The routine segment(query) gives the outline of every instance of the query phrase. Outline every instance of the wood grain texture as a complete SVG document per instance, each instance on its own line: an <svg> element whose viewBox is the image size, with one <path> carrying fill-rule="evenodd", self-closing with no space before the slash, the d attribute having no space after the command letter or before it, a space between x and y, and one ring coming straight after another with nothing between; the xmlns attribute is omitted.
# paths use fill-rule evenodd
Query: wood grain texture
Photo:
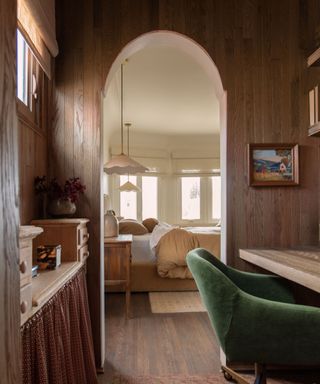
<svg viewBox="0 0 320 384"><path fill-rule="evenodd" d="M314 249L294 250L278 249L240 249L240 257L245 260L264 269L317 292L320 293L320 251L319 247Z"/></svg>
<svg viewBox="0 0 320 384"><path fill-rule="evenodd" d="M221 365L219 355L219 349L217 340L209 320L207 313L194 313L152 314L147 293L132 294L133 317L127 322L125 318L125 298L123 294L106 294L106 346L107 354L105 375L98 375L98 383L105 384L114 382L127 383L144 382L161 383L191 383L191 377L195 375L204 376L202 383L212 382L205 379L206 375L215 376L218 383L227 383L220 372ZM296 370L291 372L274 371L268 370L268 384L304 384L319 383L319 370L310 371ZM253 373L247 372L246 376L253 383ZM170 375L178 375L181 380L170 378Z"/></svg>
<svg viewBox="0 0 320 384"><path fill-rule="evenodd" d="M0 158L0 280L0 290L1 294L0 305L0 362L1 382L8 384L21 383L20 372L21 367L20 346L20 300L19 296L20 288L19 263L18 235L19 231L18 190L18 141L15 91L15 83L16 25L16 0L0 0Z"/></svg>
<svg viewBox="0 0 320 384"><path fill-rule="evenodd" d="M41 217L42 213L41 199L35 195L34 186L34 177L47 175L47 133L51 128L51 119L52 111L51 107L52 101L52 82L47 79L41 68L37 68L40 74L39 87L39 92L38 102L40 103L39 110L39 115L37 119L30 113L26 114L20 113L23 108L19 108L18 119L19 145L19 169L20 191L20 218L21 224L29 224L32 219Z"/></svg>
<svg viewBox="0 0 320 384"><path fill-rule="evenodd" d="M152 314L148 294L144 293L132 294L132 317L129 322L125 318L125 296L121 294L106 294L106 323L107 327L106 342L107 357L106 372L103 382L107 384L109 375L115 372L120 372L124 375L146 375L150 374L157 375L182 374L190 375L219 373L220 368L219 357L219 348L208 317L207 313L160 314Z"/></svg>
<svg viewBox="0 0 320 384"><path fill-rule="evenodd" d="M32 224L38 226L43 229L43 233L38 236L33 242L33 257L34 263L36 263L37 255L37 247L43 245L61 245L61 262L81 261L80 257L85 255L83 254L87 252L87 243L89 238L87 227L88 220L82 219L68 219L52 220L38 220L32 221ZM85 246L86 249L82 250Z"/></svg>
<svg viewBox="0 0 320 384"><path fill-rule="evenodd" d="M101 144L100 140L101 118L101 93L110 67L123 47L141 34L156 30L171 30L192 38L206 50L219 69L224 87L227 92L227 237L227 255L228 263L243 269L250 269L239 257L239 248L268 247L285 247L318 243L319 203L319 143L317 139L307 137L308 118L307 97L308 88L319 80L319 68L306 69L306 58L314 41L315 27L320 24L320 2L313 0L244 0L240 2L235 0L147 0L65 1L57 0L57 22L60 53L56 61L56 113L50 143L50 174L62 177L79 176L87 186L86 199L79 208L81 215L90 218L92 239L88 267L88 285L91 314L96 322L93 332L97 362L100 355L100 291L99 280L101 271L100 236L100 212ZM246 144L265 142L297 142L300 147L300 187L286 189L279 187L254 189L247 186Z"/></svg>

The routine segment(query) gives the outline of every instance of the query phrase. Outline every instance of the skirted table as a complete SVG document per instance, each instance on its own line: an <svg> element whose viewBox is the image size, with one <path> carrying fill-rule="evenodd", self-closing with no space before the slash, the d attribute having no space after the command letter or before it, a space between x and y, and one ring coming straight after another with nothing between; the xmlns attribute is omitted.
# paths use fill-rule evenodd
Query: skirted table
<svg viewBox="0 0 320 384"><path fill-rule="evenodd" d="M83 265L74 271L54 295L21 326L22 347L23 355L22 359L23 369L22 373L23 379L23 384L93 384L97 383L96 371L94 357L87 293L85 269L85 265Z"/></svg>

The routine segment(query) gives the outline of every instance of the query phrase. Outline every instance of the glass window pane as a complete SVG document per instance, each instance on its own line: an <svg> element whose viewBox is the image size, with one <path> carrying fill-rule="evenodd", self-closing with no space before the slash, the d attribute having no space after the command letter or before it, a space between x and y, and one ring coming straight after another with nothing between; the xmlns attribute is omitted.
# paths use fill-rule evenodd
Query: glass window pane
<svg viewBox="0 0 320 384"><path fill-rule="evenodd" d="M200 219L200 177L181 177L181 187L182 209L182 220L193 220Z"/></svg>
<svg viewBox="0 0 320 384"><path fill-rule="evenodd" d="M211 178L212 182L212 218L215 219L220 219L221 217L221 176L214 176Z"/></svg>
<svg viewBox="0 0 320 384"><path fill-rule="evenodd" d="M137 219L137 193L135 192L120 192L120 215L127 219ZM128 176L122 175L124 176L120 176L120 186L124 184L124 183L128 181ZM137 177L135 176L131 176L130 175L129 180L132 184L136 185L137 181Z"/></svg>
<svg viewBox="0 0 320 384"><path fill-rule="evenodd" d="M143 176L142 179L142 219L151 218L157 218L158 214L158 181L157 177L149 177Z"/></svg>
<svg viewBox="0 0 320 384"><path fill-rule="evenodd" d="M19 30L17 30L17 96L24 104L28 105L28 55L27 57L28 48L25 40Z"/></svg>

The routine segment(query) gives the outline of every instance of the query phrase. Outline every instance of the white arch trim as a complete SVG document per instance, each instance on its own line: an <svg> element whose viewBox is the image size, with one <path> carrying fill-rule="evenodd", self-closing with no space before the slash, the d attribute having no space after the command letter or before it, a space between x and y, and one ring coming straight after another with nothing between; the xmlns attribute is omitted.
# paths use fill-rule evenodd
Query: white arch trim
<svg viewBox="0 0 320 384"><path fill-rule="evenodd" d="M136 38L127 44L121 51L113 63L108 74L103 92L104 94L112 79L122 63L128 58L137 52L149 46L155 47L168 46L182 51L192 56L197 63L202 67L211 81L217 98L218 98L220 107L220 158L222 182L221 191L221 260L226 263L227 261L226 250L227 228L227 204L227 169L226 164L227 142L227 96L223 86L219 72L214 62L205 49L195 41L188 37L177 32L164 30L159 30L146 33Z"/></svg>

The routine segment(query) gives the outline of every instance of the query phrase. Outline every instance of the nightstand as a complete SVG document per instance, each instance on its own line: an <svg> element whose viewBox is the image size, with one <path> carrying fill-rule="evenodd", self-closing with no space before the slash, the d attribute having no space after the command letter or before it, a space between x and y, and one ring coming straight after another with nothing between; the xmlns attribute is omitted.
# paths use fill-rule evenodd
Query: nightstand
<svg viewBox="0 0 320 384"><path fill-rule="evenodd" d="M119 235L118 237L104 238L104 260L105 282L105 286L115 285L124 286L126 294L126 317L129 318L130 312L131 281L131 253L132 235Z"/></svg>

